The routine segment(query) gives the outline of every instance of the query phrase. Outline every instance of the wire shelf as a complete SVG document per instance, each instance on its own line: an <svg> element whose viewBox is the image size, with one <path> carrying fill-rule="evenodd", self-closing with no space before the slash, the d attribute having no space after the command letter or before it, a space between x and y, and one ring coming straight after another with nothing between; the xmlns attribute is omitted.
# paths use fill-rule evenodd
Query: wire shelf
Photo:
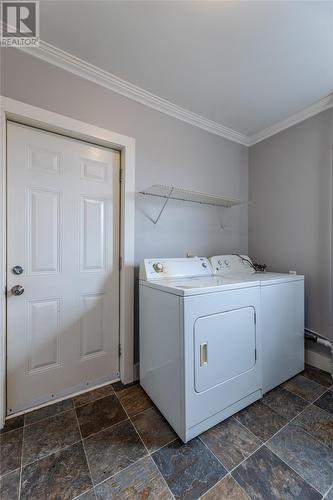
<svg viewBox="0 0 333 500"><path fill-rule="evenodd" d="M156 219L150 218L154 225L157 224L170 199L174 200L218 207L230 208L238 205L248 205L248 202L243 202L239 200L231 199L203 193L189 190L173 186L155 184L146 189L138 192L142 195L156 197L165 199L162 207ZM224 228L221 224L222 230Z"/></svg>
<svg viewBox="0 0 333 500"><path fill-rule="evenodd" d="M239 200L231 199L185 189L173 186L155 184L146 189L140 191L140 194L150 196L164 198L168 200L176 200L201 204L229 208L233 206L247 204L247 202L243 202Z"/></svg>

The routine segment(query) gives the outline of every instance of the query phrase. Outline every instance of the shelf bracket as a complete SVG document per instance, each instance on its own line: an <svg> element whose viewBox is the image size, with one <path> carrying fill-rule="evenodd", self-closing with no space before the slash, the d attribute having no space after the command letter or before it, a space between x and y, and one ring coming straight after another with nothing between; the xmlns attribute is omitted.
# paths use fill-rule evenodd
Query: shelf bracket
<svg viewBox="0 0 333 500"><path fill-rule="evenodd" d="M224 213L222 216L220 209L222 207L217 207L216 214L217 212L218 223L219 221L220 230L222 230L222 231L226 229L225 218ZM224 206L223 208L225 208Z"/></svg>
<svg viewBox="0 0 333 500"><path fill-rule="evenodd" d="M155 226L158 222L169 201L174 189L172 186L168 195L168 196L165 201L156 219L154 220L152 220L152 221Z"/></svg>

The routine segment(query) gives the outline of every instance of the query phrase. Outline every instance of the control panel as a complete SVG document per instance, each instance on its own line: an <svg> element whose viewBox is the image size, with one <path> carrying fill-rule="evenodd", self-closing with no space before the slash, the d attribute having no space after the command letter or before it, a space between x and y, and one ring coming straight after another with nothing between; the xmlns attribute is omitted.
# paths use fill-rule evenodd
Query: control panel
<svg viewBox="0 0 333 500"><path fill-rule="evenodd" d="M194 258L189 258L145 259L144 260L140 267L140 279L145 280L158 280L164 278L176 278L202 276L210 276L213 274L209 260L204 257L192 257Z"/></svg>
<svg viewBox="0 0 333 500"><path fill-rule="evenodd" d="M256 271L252 266L252 261L248 256L244 255L222 255L218 256L214 256L209 259L212 267L212 269L215 274L224 275L242 273L252 274Z"/></svg>

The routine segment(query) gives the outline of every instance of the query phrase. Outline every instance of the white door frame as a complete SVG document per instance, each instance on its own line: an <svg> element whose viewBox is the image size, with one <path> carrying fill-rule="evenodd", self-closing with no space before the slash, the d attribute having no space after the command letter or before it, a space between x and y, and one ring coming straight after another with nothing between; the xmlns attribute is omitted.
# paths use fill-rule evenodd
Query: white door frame
<svg viewBox="0 0 333 500"><path fill-rule="evenodd" d="M0 274L1 278L0 309L0 429L3 425L6 413L6 215L6 146L7 140L6 133L6 123L8 119L27 125L33 126L70 137L119 150L121 154L121 163L122 175L120 203L121 214L120 227L120 255L122 259L122 264L120 272L120 342L121 346L120 369L120 377L123 383L133 382L134 376L134 232L135 202L135 139L83 122L18 101L0 95L0 190L1 194L0 213Z"/></svg>

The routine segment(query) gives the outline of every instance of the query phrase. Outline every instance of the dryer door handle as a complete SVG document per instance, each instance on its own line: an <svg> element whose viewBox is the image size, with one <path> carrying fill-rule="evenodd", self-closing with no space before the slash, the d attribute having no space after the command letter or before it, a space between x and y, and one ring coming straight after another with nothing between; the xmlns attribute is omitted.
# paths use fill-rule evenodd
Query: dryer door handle
<svg viewBox="0 0 333 500"><path fill-rule="evenodd" d="M208 363L208 342L204 342L200 344L200 365L201 367L207 365Z"/></svg>

